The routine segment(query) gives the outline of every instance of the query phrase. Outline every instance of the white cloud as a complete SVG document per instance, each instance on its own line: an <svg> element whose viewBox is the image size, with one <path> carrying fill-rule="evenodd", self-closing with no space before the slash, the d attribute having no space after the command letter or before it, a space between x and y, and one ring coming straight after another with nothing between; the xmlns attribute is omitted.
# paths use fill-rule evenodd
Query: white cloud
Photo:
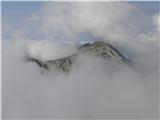
<svg viewBox="0 0 160 120"><path fill-rule="evenodd" d="M157 13L154 17L153 15L153 23L155 26L155 28L156 26L159 31L160 29L160 12L158 15Z"/></svg>
<svg viewBox="0 0 160 120"><path fill-rule="evenodd" d="M35 41L29 46L28 51L31 57L38 58L45 61L47 60L51 60L60 58L65 57L72 55L77 52L77 49L74 47L70 45L68 46L66 46L66 44L51 43L46 41L36 41L35 43Z"/></svg>
<svg viewBox="0 0 160 120"><path fill-rule="evenodd" d="M149 16L144 14L134 6L133 6L126 2L120 3L122 2L88 2L84 3L74 2L57 2L51 3L53 2L46 2L48 3L44 3L42 11L38 14L34 14L36 15L32 16L37 18L36 23L39 23L40 29L40 34L42 34L48 39L53 40L59 36L65 36L66 41L67 39L77 40L77 37L80 33L87 32L94 36L94 37L103 38L104 40L114 42L114 41L119 42L133 41L134 40L136 35L145 31L146 32L151 29L152 25L151 23L153 18ZM130 41L128 40L131 39Z"/></svg>
<svg viewBox="0 0 160 120"><path fill-rule="evenodd" d="M66 38L71 39L76 39L76 37L79 33L84 32L88 32L94 35L95 36L101 37L112 38L116 37L116 34L122 34L122 29L118 30L121 25L122 24L126 24L126 21L130 18L131 14L134 10L134 7L133 7L127 3L120 4L122 3L118 2L109 2L104 4L103 2L83 3L74 2L76 3L69 2L67 3L61 3L55 2L57 3L51 3L49 2L44 4L44 7L42 11L38 17L40 17L41 18L36 21L40 22L41 30L42 34L44 34L48 37L48 36L52 38L59 34L64 35L66 35ZM111 32L115 32L113 33L111 35Z"/></svg>

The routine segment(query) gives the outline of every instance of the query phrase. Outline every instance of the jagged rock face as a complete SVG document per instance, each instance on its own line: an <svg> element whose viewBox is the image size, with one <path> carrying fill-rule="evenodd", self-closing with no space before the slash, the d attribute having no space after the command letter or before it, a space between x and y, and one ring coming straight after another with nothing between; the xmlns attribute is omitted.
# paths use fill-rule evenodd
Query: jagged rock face
<svg viewBox="0 0 160 120"><path fill-rule="evenodd" d="M100 56L106 58L106 57L110 57L110 53L109 55L110 51L109 53L110 49L109 46L103 42L93 42L95 43L85 45L81 47L80 48L80 52L84 53L82 52L88 52L96 56Z"/></svg>
<svg viewBox="0 0 160 120"><path fill-rule="evenodd" d="M111 45L107 43L100 41L97 42L95 42L91 44L86 44L80 47L80 52L84 53L85 52L89 52L95 55L95 56L99 56L105 58L109 58L111 57L120 62L124 63L128 63L130 61L124 57L120 52Z"/></svg>
<svg viewBox="0 0 160 120"><path fill-rule="evenodd" d="M95 42L90 44L90 43L85 44L80 47L78 53L74 54L71 56L54 60L43 62L39 60L32 58L31 58L32 60L30 61L35 62L42 68L49 70L49 68L53 63L59 71L60 70L61 70L65 72L69 72L72 67L73 61L74 63L75 57L76 59L78 55L86 53L89 54L96 56L97 56L101 57L105 59L108 58L112 58L119 62L123 63L127 63L127 65L130 61L123 56L120 52L111 45L107 43L100 41L99 42Z"/></svg>
<svg viewBox="0 0 160 120"><path fill-rule="evenodd" d="M69 72L71 68L72 64L72 58L68 57L69 58L66 58L55 61L56 67L57 69L67 72Z"/></svg>

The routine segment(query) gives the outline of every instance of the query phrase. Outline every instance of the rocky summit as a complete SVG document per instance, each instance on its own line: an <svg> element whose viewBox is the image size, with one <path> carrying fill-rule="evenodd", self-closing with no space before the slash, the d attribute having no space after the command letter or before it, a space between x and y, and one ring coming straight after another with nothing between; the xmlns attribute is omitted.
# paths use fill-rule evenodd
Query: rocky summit
<svg viewBox="0 0 160 120"><path fill-rule="evenodd" d="M126 64L130 64L130 60L129 60L120 53L119 50L118 50L110 44L102 41L96 41L98 42L88 43L84 44L79 47L78 52L70 56L58 59L42 62L42 61L35 58L28 57L26 60L29 61L36 63L40 68L47 70L49 70L50 66L54 65L58 71L59 70L68 73L71 69L75 59L78 59L78 56L81 54L85 54L85 53L99 57L101 57L105 59L109 58L113 58L114 59L118 62Z"/></svg>

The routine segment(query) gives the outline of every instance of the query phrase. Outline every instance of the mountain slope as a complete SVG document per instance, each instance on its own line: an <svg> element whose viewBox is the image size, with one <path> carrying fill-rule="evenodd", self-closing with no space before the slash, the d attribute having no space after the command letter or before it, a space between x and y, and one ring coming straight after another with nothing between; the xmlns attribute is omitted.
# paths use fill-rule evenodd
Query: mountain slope
<svg viewBox="0 0 160 120"><path fill-rule="evenodd" d="M122 55L119 51L110 44L106 43L107 42L97 41L99 42L87 43L79 47L78 52L70 56L53 60L51 60L43 62L42 61L37 59L37 58L28 57L27 56L26 61L30 61L36 63L40 68L44 69L49 70L49 69L51 65L55 65L57 69L62 71L65 72L69 72L72 67L72 65L75 59L77 59L77 55L78 56L81 54L85 54L85 53L96 56L101 57L105 59L110 58L112 58L121 63L129 64L130 62L127 58Z"/></svg>

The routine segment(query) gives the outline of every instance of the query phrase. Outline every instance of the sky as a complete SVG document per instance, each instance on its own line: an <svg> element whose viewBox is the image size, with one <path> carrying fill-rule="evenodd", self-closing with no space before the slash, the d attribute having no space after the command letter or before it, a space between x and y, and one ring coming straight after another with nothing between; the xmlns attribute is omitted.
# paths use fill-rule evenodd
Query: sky
<svg viewBox="0 0 160 120"><path fill-rule="evenodd" d="M83 3L69 2L2 2L2 118L7 119L56 119L60 118L77 119L126 119L158 119L159 75L159 14L159 9L158 2L94 2ZM28 56L44 61L52 60L61 57L67 56L77 52L79 45L89 41L101 41L109 43L117 49L122 55L131 60L132 64L128 65L117 62L112 59L102 59L96 56L84 55L78 57L74 62L71 71L67 74L57 70L54 64L48 72L44 71L35 64L31 62L25 62L25 57Z"/></svg>
<svg viewBox="0 0 160 120"><path fill-rule="evenodd" d="M21 28L28 27L28 22L27 22L29 17L35 12L37 12L41 10L43 3L42 1L27 1L29 2L24 1L20 2L20 1L15 2L17 1L12 2L10 1L7 2L3 1L2 4L2 21L7 22L7 24L10 24L10 26L18 28ZM157 1L150 1L146 2L140 1L130 1L129 3L134 5L139 9L146 14L152 15L157 14L158 14L159 10L157 9L159 6L159 2ZM37 39L35 40L42 39L44 38L42 36L42 38L32 34L28 35L33 38L31 39ZM92 37L89 35L83 34L84 37L87 37L91 42ZM3 28L3 25L2 26ZM3 35L2 36L3 38Z"/></svg>

